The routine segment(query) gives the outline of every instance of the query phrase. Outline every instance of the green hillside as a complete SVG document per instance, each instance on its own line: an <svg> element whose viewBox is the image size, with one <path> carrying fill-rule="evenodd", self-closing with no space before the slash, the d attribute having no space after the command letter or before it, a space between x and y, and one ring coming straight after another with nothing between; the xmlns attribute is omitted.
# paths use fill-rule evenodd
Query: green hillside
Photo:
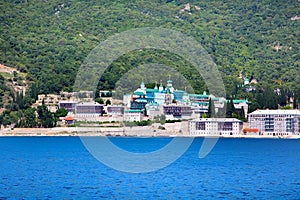
<svg viewBox="0 0 300 200"><path fill-rule="evenodd" d="M160 27L177 30L195 38L209 53L222 73L228 95L236 95L235 85L240 83L239 74L250 77L255 77L259 83L258 88L265 88L270 84L277 88L282 80L282 86L294 90L300 89L300 53L300 20L290 20L295 16L300 16L300 4L298 0L229 1L223 2L219 0L205 1L154 1L138 0L134 1L72 0L1 0L0 5L0 63L18 68L20 71L27 72L27 80L37 82L39 93L57 93L62 90L71 91L77 70L88 54L97 44L110 36L123 31L141 27ZM159 52L152 50L146 51L136 51L119 58L101 79L100 88L105 89L113 89L121 74L141 64L155 62L163 63L176 68L189 79L197 92L201 92L206 88L198 77L194 77L189 63L167 52ZM191 10L180 13L180 9L184 8L190 2Z"/></svg>

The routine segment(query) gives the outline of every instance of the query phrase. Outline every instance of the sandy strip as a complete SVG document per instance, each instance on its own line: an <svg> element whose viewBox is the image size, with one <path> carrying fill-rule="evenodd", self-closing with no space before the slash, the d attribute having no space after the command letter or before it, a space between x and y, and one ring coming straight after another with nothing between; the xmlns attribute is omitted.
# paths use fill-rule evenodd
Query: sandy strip
<svg viewBox="0 0 300 200"><path fill-rule="evenodd" d="M233 135L211 136L195 135L195 136L184 134L177 131L171 130L155 130L151 127L137 127L113 128L91 127L66 127L44 128L16 128L12 130L8 129L2 129L0 132L0 136L122 136L127 137L125 136L132 137L203 137L226 138L245 138L278 139L300 139L300 135L287 136L255 135Z"/></svg>

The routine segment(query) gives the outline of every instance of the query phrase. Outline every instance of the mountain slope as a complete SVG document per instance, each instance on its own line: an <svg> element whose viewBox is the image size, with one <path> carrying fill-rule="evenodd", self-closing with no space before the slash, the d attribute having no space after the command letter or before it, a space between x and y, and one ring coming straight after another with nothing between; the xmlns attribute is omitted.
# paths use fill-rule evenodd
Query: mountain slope
<svg viewBox="0 0 300 200"><path fill-rule="evenodd" d="M300 20L292 20L296 15L300 16L300 4L298 0L276 1L267 0L261 1L235 1L231 0L224 2L218 0L208 1L137 1L105 1L93 0L89 1L69 0L19 0L13 1L5 0L0 2L0 63L16 67L21 71L28 72L28 80L39 81L40 93L50 93L62 90L71 90L77 70L88 54L97 44L113 34L139 27L162 27L177 30L194 37L197 41L201 43L214 60L222 73L229 94L233 93L235 84L239 83L238 75L242 72L243 76L254 77L263 85L270 83L274 80L281 80L284 86L294 90L298 89L300 85L300 76L298 72L300 68ZM164 57L153 51L146 51L142 52L133 52L124 56L113 63L111 67L101 80L101 87L105 89L112 89L115 83L120 77L119 72L124 73L133 67L150 60L169 64L173 66L180 66L183 74L191 74L189 64L167 53ZM187 76L198 92L204 91L203 81L191 76ZM190 2L190 11L179 12L185 7Z"/></svg>

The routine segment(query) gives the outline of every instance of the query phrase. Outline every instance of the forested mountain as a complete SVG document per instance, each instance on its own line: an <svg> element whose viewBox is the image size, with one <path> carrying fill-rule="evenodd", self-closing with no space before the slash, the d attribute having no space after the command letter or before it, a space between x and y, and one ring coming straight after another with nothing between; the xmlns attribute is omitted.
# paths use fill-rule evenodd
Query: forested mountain
<svg viewBox="0 0 300 200"><path fill-rule="evenodd" d="M234 0L222 1L218 0L204 1L195 0L187 1L159 1L137 0L131 1L115 0L3 0L0 3L0 63L18 68L20 72L27 72L27 80L37 83L39 93L57 93L62 90L71 91L78 68L92 49L111 35L135 28L144 27L160 27L177 30L195 38L206 50L211 56L222 73L228 95L240 97L246 94L239 94L236 90L236 85L241 83L239 75L255 78L258 82L257 88L263 91L267 88L283 87L295 91L300 87L300 18L300 0L272 0L238 1ZM158 62L167 64L176 68L184 74L198 92L202 92L205 88L203 81L193 76L189 63L167 52L159 52L151 50L135 51L125 55L114 62L101 79L99 86L103 89L113 89L115 82L119 79L121 74L136 66L149 62ZM188 2L191 10L184 9Z"/></svg>

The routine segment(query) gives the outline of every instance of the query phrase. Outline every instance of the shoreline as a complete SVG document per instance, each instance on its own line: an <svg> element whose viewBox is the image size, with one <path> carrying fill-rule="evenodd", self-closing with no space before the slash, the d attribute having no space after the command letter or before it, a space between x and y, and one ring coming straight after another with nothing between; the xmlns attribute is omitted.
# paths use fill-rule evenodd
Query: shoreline
<svg viewBox="0 0 300 200"><path fill-rule="evenodd" d="M129 127L119 128L81 127L57 127L53 128L16 128L12 130L10 129L0 130L0 137L20 137L24 136L33 137L41 137L45 136L54 137L66 136L77 137L89 136L106 137L135 137L139 138L148 137L183 137L206 138L235 138L248 139L246 138L255 139L300 139L300 135L281 136L263 135L245 135L241 134L237 135L222 135L218 136L210 135L190 135L181 133L177 131L163 130L155 130L150 127Z"/></svg>

